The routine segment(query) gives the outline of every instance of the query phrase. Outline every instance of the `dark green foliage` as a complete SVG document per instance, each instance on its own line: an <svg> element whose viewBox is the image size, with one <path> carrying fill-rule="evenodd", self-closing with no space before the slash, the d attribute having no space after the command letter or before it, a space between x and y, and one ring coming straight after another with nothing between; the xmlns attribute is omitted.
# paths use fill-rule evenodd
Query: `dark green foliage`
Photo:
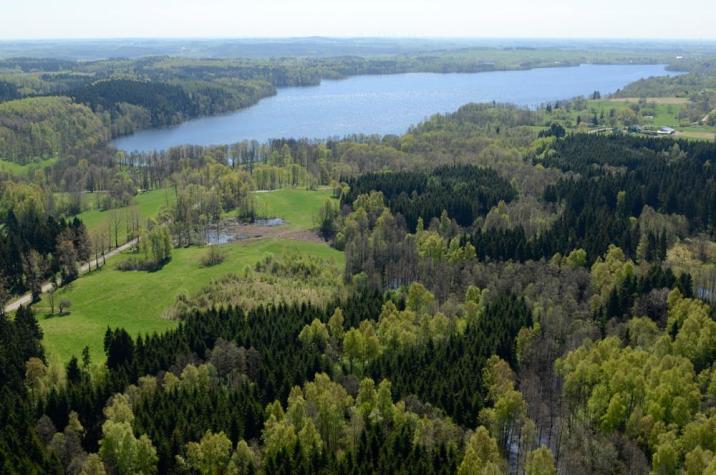
<svg viewBox="0 0 716 475"><path fill-rule="evenodd" d="M30 357L45 358L40 344L41 332L30 309L20 307L13 322L0 314L0 429L0 473L32 473L53 471L53 462L46 452L34 429L36 419L33 404L24 383L25 363Z"/></svg>
<svg viewBox="0 0 716 475"><path fill-rule="evenodd" d="M192 389L178 389L171 391L158 391L151 395L143 398L132 407L136 418L135 427L139 433L145 433L153 440L158 452L160 473L176 473L175 455L183 452L185 446L188 442L197 441L209 430L216 432L222 431L231 439L234 445L241 439L249 440L260 437L264 419L264 406L258 399L253 385L246 383L239 383L231 387L215 383L207 387L200 387Z"/></svg>
<svg viewBox="0 0 716 475"><path fill-rule="evenodd" d="M564 211L548 230L530 240L520 227L504 231L479 232L466 238L475 246L480 259L520 260L548 258L558 252L565 255L575 248L586 249L590 263L604 253L611 243L621 247L628 256L635 257L640 235L639 227L631 222L631 217L639 217L646 204L664 214L680 214L686 216L693 230L713 232L716 227L716 166L712 165L716 159L716 145L705 142L688 142L665 139L578 134L556 141L555 152L544 159L543 164L579 173L580 177L560 180L556 185L548 186L544 193L544 201L563 204ZM667 245L665 235L652 235L647 260L664 260Z"/></svg>
<svg viewBox="0 0 716 475"><path fill-rule="evenodd" d="M33 289L28 270L27 260L33 250L40 257L55 255L58 247L58 236L70 236L74 247L78 251L77 256L82 262L89 259L88 243L89 239L86 228L82 222L76 218L70 221L58 220L51 216L29 216L20 223L11 209L5 215L0 217L0 273L4 274L11 291L18 293ZM60 263L58 259L52 259L45 263L37 263L40 274L34 277L41 279L46 279L60 272Z"/></svg>
<svg viewBox="0 0 716 475"><path fill-rule="evenodd" d="M552 123L549 128L539 133L539 137L552 137L561 138L565 136L566 134L564 127L557 123ZM579 116L578 121L582 119Z"/></svg>
<svg viewBox="0 0 716 475"><path fill-rule="evenodd" d="M187 117L197 115L196 108L188 94L181 87L163 83L121 79L112 79L97 82L80 89L71 94L76 101L87 104L95 111L111 110L121 103L127 103L143 107L149 111L151 116L151 126L156 127L176 123Z"/></svg>
<svg viewBox="0 0 716 475"><path fill-rule="evenodd" d="M611 291L607 304L598 310L598 318L605 319L614 317L621 318L628 317L633 314L642 314L633 310L634 304L640 297L649 294L652 290L677 288L687 298L693 298L692 278L690 274L683 273L677 278L669 267L665 269L660 265L652 265L644 276L628 276L617 286ZM653 313L653 309L647 308L647 315L658 322L664 323L666 316Z"/></svg>
<svg viewBox="0 0 716 475"><path fill-rule="evenodd" d="M0 101L4 101L16 99L20 97L20 96L15 85L9 82L0 80Z"/></svg>
<svg viewBox="0 0 716 475"><path fill-rule="evenodd" d="M508 202L516 198L517 193L510 183L493 170L469 165L439 167L429 172L404 172L368 174L349 180L350 191L342 199L342 204L352 204L359 195L375 191L382 191L386 204L393 213L399 213L404 217L409 229L414 233L419 218L422 218L425 224L429 224L432 218L439 217L444 210L462 226L471 226L476 218L486 213L501 200Z"/></svg>
<svg viewBox="0 0 716 475"><path fill-rule="evenodd" d="M297 338L303 327L315 318L327 321L337 305L343 309L346 329L368 318L378 318L383 300L378 293L354 296L346 301L332 303L323 308L305 305L269 307L260 307L247 313L235 308L210 310L206 312L196 312L187 316L177 329L160 335L155 334L133 340L123 329L108 330L105 339L109 373L100 383L94 383L85 378L59 392L51 392L45 405L45 412L58 427L65 427L70 410L77 411L87 431L84 444L89 451L95 450L100 436L103 406L114 393L120 392L143 375L152 375L169 369L180 373L187 361L207 358L217 339L222 338L248 349L246 374L255 385L249 394L263 406L277 399L286 401L290 388L312 378L316 372L332 373L328 359L315 348L305 349ZM167 441L152 439L160 446Z"/></svg>
<svg viewBox="0 0 716 475"><path fill-rule="evenodd" d="M486 307L483 315L469 324L463 335L455 335L442 343L387 350L369 366L369 373L374 379L387 378L393 383L394 392L402 398L414 393L419 399L437 405L456 421L466 426L473 425L477 414L482 407L486 391L482 379L482 370L489 356L496 354L515 367L516 363L515 337L521 328L532 324L531 314L523 300L512 295L501 295Z"/></svg>

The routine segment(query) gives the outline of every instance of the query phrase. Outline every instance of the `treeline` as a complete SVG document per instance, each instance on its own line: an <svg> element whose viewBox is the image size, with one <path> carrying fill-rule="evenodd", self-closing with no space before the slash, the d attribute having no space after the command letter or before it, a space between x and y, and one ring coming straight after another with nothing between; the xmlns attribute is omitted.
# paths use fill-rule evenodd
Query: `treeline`
<svg viewBox="0 0 716 475"><path fill-rule="evenodd" d="M173 125L197 116L216 114L252 105L262 98L275 93L273 86L268 82L228 80L215 82L199 81L173 83L127 79L106 79L84 86L68 93L75 101L89 106L95 112L104 117L113 137L128 134L143 128Z"/></svg>
<svg viewBox="0 0 716 475"><path fill-rule="evenodd" d="M445 166L436 168L430 172L402 172L378 174L366 174L354 179L346 180L349 190L341 199L342 204L352 205L359 195L375 191L382 192L386 204L392 212L401 214L405 218L409 231L414 232L420 218L426 223L438 217L445 211L462 226L471 226L479 216L484 215L500 201L508 202L516 198L516 191L509 182L492 170L469 165Z"/></svg>
<svg viewBox="0 0 716 475"><path fill-rule="evenodd" d="M0 433L0 470L4 473L18 473L49 472L61 468L46 450L35 429L36 420L35 401L32 397L31 389L26 385L27 363L32 361L41 363L44 359L44 353L41 342L42 332L30 309L20 308L12 320L0 312L0 425L3 429Z"/></svg>
<svg viewBox="0 0 716 475"><path fill-rule="evenodd" d="M634 218L639 218L645 209L655 210L663 215L678 215L687 218L690 232L713 232L716 225L716 172L711 162L716 158L716 146L706 142L688 142L624 136L608 137L576 133L553 143L553 153L547 153L539 163L569 172L578 172L579 176L561 180L545 189L543 200L564 206L561 216L544 233L532 239L519 227L494 232L478 231L467 237L482 258L525 260L547 258L558 252L565 254L576 248L585 249L591 261L604 252L610 244L619 245L629 256L636 257L639 245L648 234ZM656 243L656 238L661 239L662 229L651 230L652 252L659 246L665 254L665 245Z"/></svg>
<svg viewBox="0 0 716 475"><path fill-rule="evenodd" d="M0 103L0 158L23 164L46 158L76 154L86 154L104 143L108 136L99 119L86 107L73 103L68 97L39 97L23 99Z"/></svg>
<svg viewBox="0 0 716 475"><path fill-rule="evenodd" d="M0 290L0 314L10 295L31 291L34 298L38 298L41 293L43 282L58 278L65 282L73 280L79 274L79 263L89 261L92 248L87 230L83 223L76 218L70 221L55 218L44 206L42 191L37 187L29 185L14 185L10 184L2 195L2 206L0 206Z"/></svg>

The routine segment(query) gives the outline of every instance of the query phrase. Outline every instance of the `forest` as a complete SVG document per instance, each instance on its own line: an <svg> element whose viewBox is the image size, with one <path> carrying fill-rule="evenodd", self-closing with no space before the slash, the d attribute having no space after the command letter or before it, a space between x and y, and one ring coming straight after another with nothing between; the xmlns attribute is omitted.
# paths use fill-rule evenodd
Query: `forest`
<svg viewBox="0 0 716 475"><path fill-rule="evenodd" d="M318 474L429 473L546 475L551 474L714 474L716 464L716 142L628 133L627 122L655 111L647 102L609 112L598 98L563 100L530 109L504 104L467 104L453 113L433 115L401 135L344 137L322 140L291 138L203 147L186 146L150 153L124 153L106 145L111 137L249 105L283 86L314 84L322 78L417 70L480 70L469 51L402 58L204 59L161 57L83 61L24 59L0 60L0 156L18 167L0 170L0 472L91 474ZM124 283L122 289L87 289L100 278ZM51 344L64 338L72 343L62 359ZM221 241L232 227L247 235L233 241ZM678 80L709 72L701 64ZM87 342L69 340L62 322ZM27 292L28 303L5 308ZM495 67L525 67L509 61Z"/></svg>

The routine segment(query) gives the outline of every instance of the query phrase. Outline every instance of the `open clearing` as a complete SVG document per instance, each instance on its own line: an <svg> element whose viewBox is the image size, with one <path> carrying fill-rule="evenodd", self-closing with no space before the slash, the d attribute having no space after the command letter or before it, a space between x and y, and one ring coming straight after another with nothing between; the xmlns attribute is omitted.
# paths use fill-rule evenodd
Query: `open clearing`
<svg viewBox="0 0 716 475"><path fill-rule="evenodd" d="M134 204L128 207L124 207L109 211L103 211L96 209L85 211L76 216L85 224L89 232L99 229L109 227L111 223L112 213L116 212L119 216L122 222L120 226L119 241L120 244L126 241L125 220L128 212L132 206L136 207L143 221L155 217L163 206L167 206L172 203L175 197L169 188L162 188L138 194L133 198Z"/></svg>
<svg viewBox="0 0 716 475"><path fill-rule="evenodd" d="M302 254L334 259L337 264L342 265L344 255L325 244L286 239L264 239L255 241L223 245L227 257L224 262L212 267L201 267L200 260L207 249L196 247L175 249L171 261L157 272L125 272L115 269L121 257L108 262L100 271L90 273L57 292L56 301L65 297L72 302L71 313L66 316L47 317L48 307L47 296L35 306L44 334L44 345L51 360L65 364L72 355L79 355L85 345L90 347L92 358L95 363L104 360L103 347L103 337L107 327L123 327L133 335L168 330L178 323L161 317L164 310L172 304L180 293L193 294L214 279L230 272L238 273L270 254L278 255L287 252L298 252Z"/></svg>
<svg viewBox="0 0 716 475"><path fill-rule="evenodd" d="M342 253L317 240L310 230L313 226L313 218L324 201L330 197L330 189L311 191L296 189L284 189L276 191L256 194L258 211L261 216L279 217L287 221L286 225L276 227L276 231L261 238L235 242L220 246L225 250L226 258L223 263L212 267L202 267L199 260L207 251L207 247L174 248L171 261L157 272L125 272L115 269L123 257L119 256L109 260L103 269L87 274L56 293L55 300L68 299L73 304L68 316L49 316L48 296L34 306L44 333L44 344L50 360L64 365L72 355L79 355L84 346L89 346L94 363L104 361L103 337L107 327L123 327L133 335L167 330L174 327L178 322L164 319L162 315L180 293L193 294L213 280L230 272L238 273L270 254L277 255L294 252L333 260L342 268L344 257ZM168 193L163 189L142 194L135 198L140 212L144 218L155 215L166 202ZM109 212L89 211L80 216L91 229L108 224Z"/></svg>
<svg viewBox="0 0 716 475"><path fill-rule="evenodd" d="M291 227L305 229L312 229L314 216L325 200L330 198L331 194L327 187L319 190L291 189L283 189L255 194L256 198L257 212L260 217L279 217L284 219ZM142 193L134 197L133 201L143 221L157 216L161 208L173 204L175 197L170 188L161 188ZM113 211L103 211L94 209L83 212L76 216L83 221L89 231L108 227L111 222L112 213L116 212L122 221L119 238L120 244L126 241L124 221L131 206L119 208ZM232 216L231 212L226 216Z"/></svg>
<svg viewBox="0 0 716 475"><path fill-rule="evenodd" d="M318 190L284 189L273 191L255 193L257 214L261 217L279 217L285 220L289 226L302 229L310 229L314 227L314 220L320 208L331 195L330 188L322 188Z"/></svg>

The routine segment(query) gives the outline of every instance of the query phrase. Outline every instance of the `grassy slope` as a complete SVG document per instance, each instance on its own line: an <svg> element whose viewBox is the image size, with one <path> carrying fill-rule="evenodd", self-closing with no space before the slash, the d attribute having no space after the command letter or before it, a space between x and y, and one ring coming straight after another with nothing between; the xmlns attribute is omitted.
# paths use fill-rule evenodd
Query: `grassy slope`
<svg viewBox="0 0 716 475"><path fill-rule="evenodd" d="M90 347L93 361L98 362L104 360L102 348L103 335L107 327L124 327L133 335L169 329L175 326L177 322L162 319L161 315L182 291L189 294L197 291L211 280L230 272L239 272L255 263L269 253L297 252L331 258L342 264L343 255L326 245L311 242L269 239L245 243L236 243L223 246L226 252L226 261L216 266L207 268L200 266L200 258L207 251L203 248L185 248L173 250L173 259L158 272L123 272L115 269L118 260L109 263L100 271L91 273L58 292L56 299L67 298L72 302L71 314L67 316L44 318L47 308L46 298L36 306L44 335L44 343L50 358L65 363L73 354L78 355L86 344Z"/></svg>
<svg viewBox="0 0 716 475"><path fill-rule="evenodd" d="M134 202L143 220L156 216L161 207L173 202L174 196L170 189L162 188L143 193L134 197ZM89 231L109 226L111 217L111 211L103 211L92 209L81 213L77 215L87 227ZM125 241L125 223L124 225L125 214L129 208L125 207L116 209L121 216L122 222L120 229L119 237L121 243Z"/></svg>
<svg viewBox="0 0 716 475"><path fill-rule="evenodd" d="M214 279L230 272L239 272L271 253L296 252L334 259L339 266L343 266L343 254L324 244L282 239L264 239L259 241L231 243L222 247L226 250L226 259L222 264L208 268L201 267L199 262L206 249L197 247L175 249L171 261L158 272L122 272L115 269L120 258L112 259L103 270L86 275L57 293L56 300L67 298L72 302L71 315L46 318L48 310L47 297L35 306L45 335L44 344L51 360L65 363L73 354L78 355L86 344L90 347L94 362L103 361L102 340L107 326L125 328L133 335L173 328L177 322L162 319L161 315L181 292L194 293ZM287 229L312 229L313 217L330 193L326 190L312 191L288 189L256 194L260 214L273 217L280 217L288 221ZM144 217L156 212L164 203L163 189L137 196L138 205ZM89 228L102 225L109 217L109 213L92 211L81 214Z"/></svg>
<svg viewBox="0 0 716 475"><path fill-rule="evenodd" d="M322 189L315 191L296 189L283 189L264 193L256 193L257 214L262 217L280 217L286 220L290 226L305 229L309 229L314 227L314 218L317 214L318 210L323 204L325 200L330 198L331 194L330 189ZM307 213L306 210L313 210Z"/></svg>

